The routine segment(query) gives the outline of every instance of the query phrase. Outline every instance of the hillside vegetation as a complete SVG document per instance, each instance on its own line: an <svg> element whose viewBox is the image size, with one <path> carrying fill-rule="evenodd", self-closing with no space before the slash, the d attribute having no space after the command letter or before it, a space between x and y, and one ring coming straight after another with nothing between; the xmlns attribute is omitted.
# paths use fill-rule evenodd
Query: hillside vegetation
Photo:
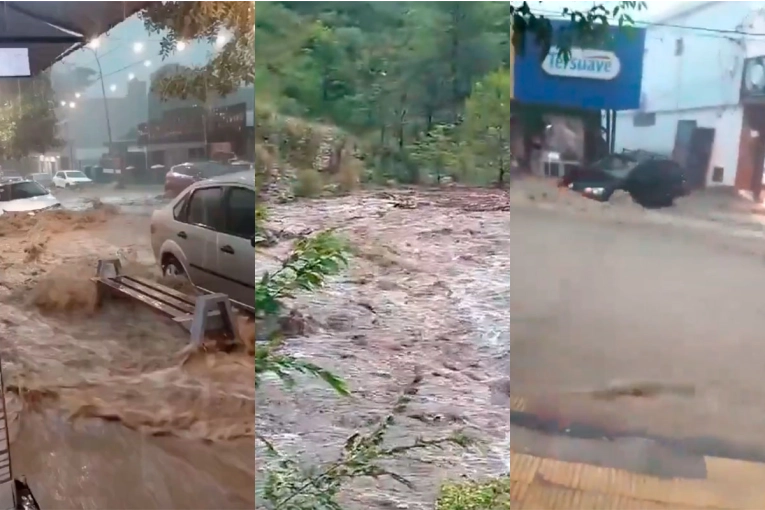
<svg viewBox="0 0 765 510"><path fill-rule="evenodd" d="M301 190L308 192L306 181L319 180L312 173L335 176L330 179L336 188L347 189L360 179L412 183L439 181L446 177L466 183L487 184L504 180L508 165L510 104L509 39L510 5L494 2L268 2L257 5L256 24L257 39L255 81L258 109L258 168L293 167Z"/></svg>

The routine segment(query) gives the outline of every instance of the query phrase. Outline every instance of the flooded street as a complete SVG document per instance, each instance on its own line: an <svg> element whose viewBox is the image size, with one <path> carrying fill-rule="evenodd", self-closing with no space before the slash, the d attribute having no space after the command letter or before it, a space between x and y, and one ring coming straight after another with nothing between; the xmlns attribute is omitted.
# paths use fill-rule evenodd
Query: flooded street
<svg viewBox="0 0 765 510"><path fill-rule="evenodd" d="M4 217L0 234L0 344L9 410L14 476L25 476L43 508L142 508L252 508L254 480L253 420L254 416L254 367L246 352L188 352L188 337L180 327L130 302L107 301L99 308L91 281L97 259L119 257L128 270L150 277L158 277L149 246L147 213L99 206L96 210L51 213L16 218ZM143 198L117 194L115 198L105 197L102 203L151 208L153 198L144 193Z"/></svg>
<svg viewBox="0 0 765 510"><path fill-rule="evenodd" d="M414 490L388 480L358 480L343 493L348 508L373 509L406 505L412 509L431 509L440 483L464 475L486 476L507 471L508 407L494 396L507 374L509 335L506 312L509 301L509 218L505 194L488 190L421 192L366 193L344 198L300 202L270 208L270 226L288 240L298 233L334 227L351 242L353 254L349 269L318 292L299 297L293 305L306 320L306 333L288 340L286 349L344 377L353 392L349 399L336 396L320 382L307 379L289 393L275 381L257 392L257 430L282 449L315 462L336 458L347 438L357 431L367 429L391 411L398 397L413 379L420 379L417 394L387 436L391 444L409 444L417 438L434 439L462 430L481 442L481 449L426 450L391 462L388 468L413 482ZM287 253L290 243L286 240L270 250L273 257ZM259 272L273 267L274 262L260 256L257 265Z"/></svg>
<svg viewBox="0 0 765 510"><path fill-rule="evenodd" d="M550 194L547 199L513 202L512 381L514 394L530 397L529 411L615 431L630 430L690 441L735 445L748 456L765 452L761 432L765 419L761 404L765 398L759 382L765 353L762 342L765 319L761 290L765 287L764 240L757 218L738 213L729 224L703 212L704 203L687 215L697 197L691 196L679 208L649 212L629 205L604 205L576 197L559 199ZM650 388L637 397L599 398L604 391L619 384Z"/></svg>

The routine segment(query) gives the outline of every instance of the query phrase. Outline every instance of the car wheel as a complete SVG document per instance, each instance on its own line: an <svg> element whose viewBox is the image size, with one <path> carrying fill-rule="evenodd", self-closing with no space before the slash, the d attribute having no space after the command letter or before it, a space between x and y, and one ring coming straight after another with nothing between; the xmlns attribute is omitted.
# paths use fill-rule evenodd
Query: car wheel
<svg viewBox="0 0 765 510"><path fill-rule="evenodd" d="M163 276L170 278L182 278L186 279L188 275L186 275L182 265L173 255L168 255L163 258L163 261L161 267Z"/></svg>

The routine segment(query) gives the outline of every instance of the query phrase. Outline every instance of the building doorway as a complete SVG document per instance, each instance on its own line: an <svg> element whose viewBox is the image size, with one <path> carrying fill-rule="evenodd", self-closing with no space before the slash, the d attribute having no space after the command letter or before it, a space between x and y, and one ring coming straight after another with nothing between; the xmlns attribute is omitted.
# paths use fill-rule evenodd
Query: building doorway
<svg viewBox="0 0 765 510"><path fill-rule="evenodd" d="M744 164L749 174L749 181L744 184L752 193L753 198L757 203L762 200L763 177L765 162L765 105L745 105L740 144L739 165Z"/></svg>

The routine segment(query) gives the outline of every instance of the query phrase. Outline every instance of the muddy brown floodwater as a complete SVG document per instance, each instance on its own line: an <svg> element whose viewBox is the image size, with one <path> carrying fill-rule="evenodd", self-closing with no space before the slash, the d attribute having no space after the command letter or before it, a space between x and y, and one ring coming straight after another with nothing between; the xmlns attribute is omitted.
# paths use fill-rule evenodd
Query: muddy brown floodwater
<svg viewBox="0 0 765 510"><path fill-rule="evenodd" d="M0 241L0 342L11 425L14 475L26 477L43 508L85 509L248 508L254 507L254 366L244 348L228 353L214 351L189 352L183 331L129 302L108 302L96 309L95 290L89 280L98 258L120 257L129 270L151 275L155 270L149 246L148 217L122 214L113 207L99 206L97 210L43 214L34 217L2 218Z"/></svg>
<svg viewBox="0 0 765 510"><path fill-rule="evenodd" d="M451 191L396 191L360 194L342 198L299 202L270 208L270 226L285 239L255 261L258 272L270 269L288 252L295 235L333 227L350 241L354 253L347 271L332 279L322 291L298 297L292 305L307 319L306 331L288 341L285 348L339 374L347 381L353 393L351 398L339 398L318 381L306 379L291 393L274 381L257 391L257 430L281 449L301 456L311 463L335 459L347 438L385 416L415 373L422 376L422 384L405 414L399 418L387 439L393 444L405 444L419 437L434 439L461 430L482 441L482 449L429 451L393 461L388 468L415 483L412 490L388 480L359 480L344 491L343 500L349 509L401 508L431 509L440 483L463 475L482 476L506 472L509 426L502 388L509 366L509 212L505 192L456 189Z"/></svg>

